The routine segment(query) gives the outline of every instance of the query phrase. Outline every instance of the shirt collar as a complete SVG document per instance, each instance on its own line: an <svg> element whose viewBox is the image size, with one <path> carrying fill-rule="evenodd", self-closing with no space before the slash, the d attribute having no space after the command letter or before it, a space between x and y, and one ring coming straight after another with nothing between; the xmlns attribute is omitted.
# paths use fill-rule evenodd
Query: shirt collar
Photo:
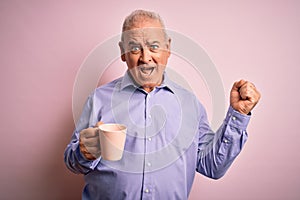
<svg viewBox="0 0 300 200"><path fill-rule="evenodd" d="M130 74L128 70L127 70L123 77L120 88L120 90L122 90L130 86L135 88L136 89L140 87L133 81L133 79ZM174 82L170 80L166 72L165 71L163 75L164 77L162 84L159 86L157 86L157 88L169 90L170 92L174 93Z"/></svg>

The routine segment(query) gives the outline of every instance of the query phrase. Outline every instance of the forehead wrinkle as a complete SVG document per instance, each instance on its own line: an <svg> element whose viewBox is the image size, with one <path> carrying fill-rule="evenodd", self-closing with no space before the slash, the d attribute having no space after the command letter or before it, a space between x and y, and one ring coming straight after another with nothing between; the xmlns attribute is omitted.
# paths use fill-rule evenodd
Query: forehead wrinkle
<svg viewBox="0 0 300 200"><path fill-rule="evenodd" d="M147 35L161 35L159 36L163 37L165 36L164 31L162 28L152 27L141 27L143 28L137 27L133 27L133 28L124 32L123 31L124 36L128 36L137 35L146 37L144 36Z"/></svg>
<svg viewBox="0 0 300 200"><path fill-rule="evenodd" d="M127 39L127 44L141 44L147 45L155 43L162 44L164 40L164 36L163 31L159 31L162 29L155 29L143 28L139 28L137 29L133 29L125 35ZM148 31L150 30L155 30L154 32Z"/></svg>

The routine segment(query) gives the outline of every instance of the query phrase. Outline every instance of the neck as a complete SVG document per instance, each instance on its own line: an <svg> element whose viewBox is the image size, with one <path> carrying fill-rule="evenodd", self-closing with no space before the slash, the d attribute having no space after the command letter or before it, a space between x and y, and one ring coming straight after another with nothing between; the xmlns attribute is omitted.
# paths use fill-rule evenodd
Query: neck
<svg viewBox="0 0 300 200"><path fill-rule="evenodd" d="M141 87L148 93L150 93L154 88L155 87Z"/></svg>

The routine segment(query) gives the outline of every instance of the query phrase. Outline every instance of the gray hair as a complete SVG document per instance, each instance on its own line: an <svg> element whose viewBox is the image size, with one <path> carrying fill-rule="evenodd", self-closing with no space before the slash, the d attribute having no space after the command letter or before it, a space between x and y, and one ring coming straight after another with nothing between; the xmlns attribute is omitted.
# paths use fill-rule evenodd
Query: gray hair
<svg viewBox="0 0 300 200"><path fill-rule="evenodd" d="M134 10L130 15L126 17L123 23L122 30L122 34L121 38L123 42L123 34L124 32L130 30L133 26L134 28L135 23L140 21L149 19L152 20L157 20L162 26L163 30L165 34L166 40L168 37L165 28L165 26L163 21L161 17L157 13L149 11L143 10Z"/></svg>

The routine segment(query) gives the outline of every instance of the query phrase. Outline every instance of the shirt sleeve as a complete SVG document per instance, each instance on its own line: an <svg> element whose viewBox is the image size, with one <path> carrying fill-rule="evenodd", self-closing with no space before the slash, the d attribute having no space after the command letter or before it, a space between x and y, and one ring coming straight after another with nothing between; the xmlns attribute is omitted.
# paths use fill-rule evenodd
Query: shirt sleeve
<svg viewBox="0 0 300 200"><path fill-rule="evenodd" d="M64 153L64 161L68 169L75 173L80 174L78 173L84 174L88 173L88 172L96 167L99 162L99 159L93 160L94 161L88 160L82 155L82 154L79 147L79 135L80 131L89 127L92 127L97 122L97 118L94 113L93 106L93 95L90 95L83 109L83 111L78 122L77 123L70 142L67 146Z"/></svg>
<svg viewBox="0 0 300 200"><path fill-rule="evenodd" d="M215 179L221 178L225 174L228 169L240 152L245 143L247 139L247 135L246 128L248 124L250 119L250 115L246 115L242 114L230 107L229 108L224 121L220 128L214 133L211 129L208 122L206 113L204 108L201 107L202 110L199 125L199 131L198 154L198 161L196 170L200 173L208 177Z"/></svg>

